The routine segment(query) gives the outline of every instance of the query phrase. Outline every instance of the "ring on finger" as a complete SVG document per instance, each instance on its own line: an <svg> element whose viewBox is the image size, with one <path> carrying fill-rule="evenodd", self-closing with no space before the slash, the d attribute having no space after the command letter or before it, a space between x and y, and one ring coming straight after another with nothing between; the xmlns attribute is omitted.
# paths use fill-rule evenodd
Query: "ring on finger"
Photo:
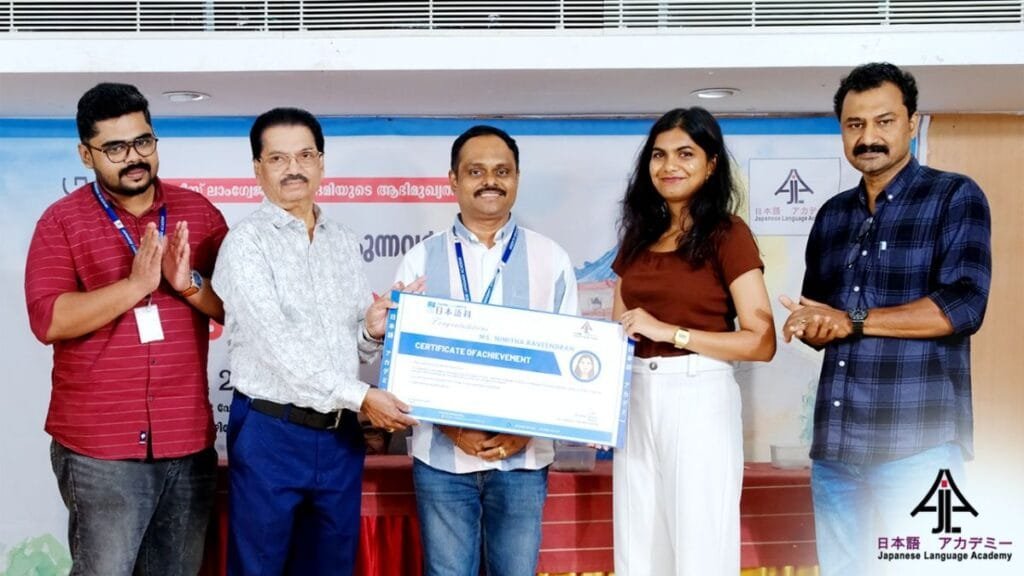
<svg viewBox="0 0 1024 576"><path fill-rule="evenodd" d="M500 459L504 459L507 457L507 453L505 448L503 446L499 446L498 450Z"/></svg>

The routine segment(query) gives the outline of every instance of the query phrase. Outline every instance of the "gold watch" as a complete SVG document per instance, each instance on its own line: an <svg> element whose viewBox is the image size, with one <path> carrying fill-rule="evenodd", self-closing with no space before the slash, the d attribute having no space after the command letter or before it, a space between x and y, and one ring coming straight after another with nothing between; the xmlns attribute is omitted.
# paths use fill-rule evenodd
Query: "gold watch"
<svg viewBox="0 0 1024 576"><path fill-rule="evenodd" d="M690 331L680 328L676 330L674 335L673 342L674 346L679 349L683 349L686 348L690 340Z"/></svg>

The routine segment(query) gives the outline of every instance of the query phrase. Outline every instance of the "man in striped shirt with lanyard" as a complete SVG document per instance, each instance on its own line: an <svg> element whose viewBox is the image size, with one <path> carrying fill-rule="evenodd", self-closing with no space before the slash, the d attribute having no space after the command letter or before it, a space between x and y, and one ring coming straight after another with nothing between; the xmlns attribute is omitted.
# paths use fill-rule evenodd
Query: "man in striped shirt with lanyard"
<svg viewBox="0 0 1024 576"><path fill-rule="evenodd" d="M523 576L535 574L540 541L541 515L547 487L547 467L554 460L551 440L422 423L413 432L414 481L428 576L477 576L482 545L489 575L495 576ZM452 146L449 179L461 209L450 230L418 243L403 258L396 279L407 284L425 276L427 295L568 314L577 314L577 289L574 271L567 253L553 241L518 224L510 212L516 198L519 174L519 154L516 142L504 131L490 126L474 126L458 137Z"/></svg>
<svg viewBox="0 0 1024 576"><path fill-rule="evenodd" d="M61 494L69 512L69 540L73 562L71 575L129 576L133 574L194 575L199 570L214 491L217 459L211 408L208 399L207 362L210 318L222 319L222 304L208 283L227 225L218 210L199 194L158 181L159 154L146 100L133 85L103 83L84 93L78 104L79 155L85 166L93 170L97 179L52 204L38 221L27 258L25 289L31 328L38 339L53 346L52 395L45 429L52 435L51 460Z"/></svg>

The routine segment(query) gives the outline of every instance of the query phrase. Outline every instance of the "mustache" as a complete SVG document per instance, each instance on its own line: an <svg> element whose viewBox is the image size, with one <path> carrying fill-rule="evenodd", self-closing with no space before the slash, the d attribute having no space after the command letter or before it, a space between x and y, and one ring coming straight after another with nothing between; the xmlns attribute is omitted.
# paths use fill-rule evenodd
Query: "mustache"
<svg viewBox="0 0 1024 576"><path fill-rule="evenodd" d="M879 153L888 154L890 149L886 146L881 144L863 144L855 146L852 153L857 156L867 153Z"/></svg>
<svg viewBox="0 0 1024 576"><path fill-rule="evenodd" d="M507 192L505 190L498 187L490 186L486 186L488 187L483 187L474 192L474 197L478 197L484 193L489 192L494 192L499 194L502 196L507 196Z"/></svg>
<svg viewBox="0 0 1024 576"><path fill-rule="evenodd" d="M134 170L140 168L144 168L148 173L152 174L152 168L148 163L144 162L139 162L126 167L119 171L119 177L125 176L129 171Z"/></svg>
<svg viewBox="0 0 1024 576"><path fill-rule="evenodd" d="M284 177L280 182L281 185L285 185L294 181L300 181L308 184L308 179L304 176L300 174L292 174Z"/></svg>

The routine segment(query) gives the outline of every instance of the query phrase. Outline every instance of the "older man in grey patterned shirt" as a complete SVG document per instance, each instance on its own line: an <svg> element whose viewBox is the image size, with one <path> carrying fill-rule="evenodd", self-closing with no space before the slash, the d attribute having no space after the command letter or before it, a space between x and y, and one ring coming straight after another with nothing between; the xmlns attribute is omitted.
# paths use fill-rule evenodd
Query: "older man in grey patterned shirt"
<svg viewBox="0 0 1024 576"><path fill-rule="evenodd" d="M250 133L255 173L267 198L259 208L235 227L223 243L212 283L225 304L233 384L236 390L231 409L228 433L230 496L229 575L298 573L303 574L351 574L358 542L364 446L355 413L362 410L374 425L393 430L417 423L406 414L410 408L390 394L358 380L358 363L372 360L379 351L389 300L385 298L374 301L361 265L356 237L348 228L325 217L313 201L323 175L324 140L319 122L306 111L280 107L258 117Z"/></svg>

